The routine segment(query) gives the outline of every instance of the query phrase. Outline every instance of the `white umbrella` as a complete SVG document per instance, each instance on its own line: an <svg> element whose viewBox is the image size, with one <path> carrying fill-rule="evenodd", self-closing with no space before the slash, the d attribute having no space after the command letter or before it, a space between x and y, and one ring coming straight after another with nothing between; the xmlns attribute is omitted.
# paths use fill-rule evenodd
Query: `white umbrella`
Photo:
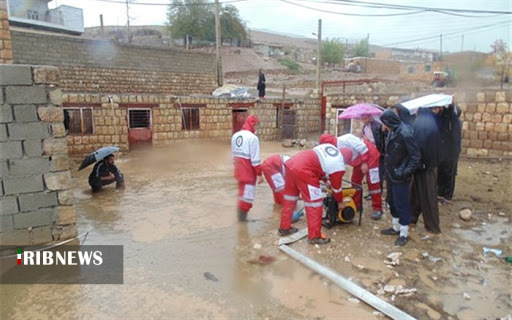
<svg viewBox="0 0 512 320"><path fill-rule="evenodd" d="M414 114L418 108L423 107L439 107L451 105L453 101L453 96L445 94L431 94L401 103L403 106L409 110L410 114Z"/></svg>

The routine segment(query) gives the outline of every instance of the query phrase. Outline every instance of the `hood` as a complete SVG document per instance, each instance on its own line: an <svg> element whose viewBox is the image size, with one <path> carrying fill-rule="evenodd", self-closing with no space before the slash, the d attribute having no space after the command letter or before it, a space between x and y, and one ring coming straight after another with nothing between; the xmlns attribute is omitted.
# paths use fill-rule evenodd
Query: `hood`
<svg viewBox="0 0 512 320"><path fill-rule="evenodd" d="M398 128L402 121L401 120L399 116L390 108L390 109L385 110L380 117L381 122L391 129L392 130L394 130Z"/></svg>
<svg viewBox="0 0 512 320"><path fill-rule="evenodd" d="M405 123L409 125L412 125L414 121L415 117L412 115L410 113L409 109L408 109L401 104L397 104L392 107L395 108L399 111L398 112L399 118Z"/></svg>
<svg viewBox="0 0 512 320"><path fill-rule="evenodd" d="M330 134L322 134L319 140L319 143L322 144L327 143L331 144L337 148L337 138L334 136Z"/></svg>
<svg viewBox="0 0 512 320"><path fill-rule="evenodd" d="M243 126L242 125L242 130L247 130L252 132L253 134L255 131L255 127L259 122L259 121L258 117L254 115L251 115L247 117Z"/></svg>

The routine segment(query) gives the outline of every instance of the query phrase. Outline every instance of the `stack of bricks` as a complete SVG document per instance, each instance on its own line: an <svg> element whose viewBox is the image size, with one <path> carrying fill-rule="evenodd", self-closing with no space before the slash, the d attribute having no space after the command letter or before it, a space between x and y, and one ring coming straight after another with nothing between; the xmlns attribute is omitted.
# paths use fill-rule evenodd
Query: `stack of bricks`
<svg viewBox="0 0 512 320"><path fill-rule="evenodd" d="M69 190L71 181L63 120L63 111L59 106L61 102L61 92L55 85L58 81L58 68L18 65L0 65L0 242L4 245L32 245L67 239L76 236L76 217L73 193Z"/></svg>
<svg viewBox="0 0 512 320"><path fill-rule="evenodd" d="M10 30L7 13L6 0L0 0L0 64L12 64L13 62L12 48L11 41Z"/></svg>
<svg viewBox="0 0 512 320"><path fill-rule="evenodd" d="M479 92L472 96L466 95L459 104L462 110L461 120L463 120L463 148L462 153L471 156L512 157L512 109L511 96L510 92L500 91L489 91L485 92Z"/></svg>

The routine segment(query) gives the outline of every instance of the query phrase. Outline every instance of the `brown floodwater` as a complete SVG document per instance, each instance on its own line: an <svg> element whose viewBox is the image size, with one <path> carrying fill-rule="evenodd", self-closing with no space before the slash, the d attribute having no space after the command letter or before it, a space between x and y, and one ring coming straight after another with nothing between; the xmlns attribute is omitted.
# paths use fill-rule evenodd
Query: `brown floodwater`
<svg viewBox="0 0 512 320"><path fill-rule="evenodd" d="M114 318L255 319L315 318L336 319L379 319L384 317L372 308L276 249L279 209L274 207L271 191L266 183L257 186L254 206L250 213L255 222L241 224L236 221L236 184L233 178L229 141L191 141L158 148L146 148L135 150L116 159L116 164L125 176L126 190L117 190L111 185L95 195L91 193L86 180L92 167L79 172L72 170L79 234L89 230L85 245L100 245L115 244L124 246L124 285L0 285L0 319L110 319ZM510 313L510 267L493 264L494 258L480 255L481 246L500 247L510 243L510 226L508 217L497 218L485 224L446 232L433 240L421 240L422 234L412 232L409 250L393 248L388 238L382 238L377 229L388 226L390 218L376 222L364 217L362 226L351 225L325 231L334 240L331 245L318 247L307 245L304 241L291 245L297 250L325 264L375 294L378 288L389 283L419 290L413 297L380 297L417 317L467 319L503 316ZM277 142L261 142L262 159L274 153L296 154L300 149L283 149ZM402 265L392 269L384 265L385 255L395 251L404 252ZM424 249L445 259L434 264L421 260L421 253ZM267 265L251 264L261 255L273 256L277 260ZM210 272L218 281L210 281L203 275ZM463 298L464 291L471 295L471 300ZM296 226L305 227L304 217Z"/></svg>

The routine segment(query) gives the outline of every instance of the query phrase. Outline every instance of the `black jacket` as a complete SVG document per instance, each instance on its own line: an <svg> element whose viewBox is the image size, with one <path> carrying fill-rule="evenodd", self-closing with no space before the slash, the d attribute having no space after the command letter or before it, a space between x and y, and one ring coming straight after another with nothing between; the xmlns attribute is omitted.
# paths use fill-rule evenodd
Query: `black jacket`
<svg viewBox="0 0 512 320"><path fill-rule="evenodd" d="M385 134L382 130L382 125L377 121L374 120L369 124L374 138L376 147L381 154L381 157L383 157L385 149ZM363 130L364 132L364 128L368 125L364 125Z"/></svg>
<svg viewBox="0 0 512 320"><path fill-rule="evenodd" d="M413 125L413 136L421 152L421 161L419 170L430 170L438 166L441 158L441 152L440 148L441 140L440 134L434 117L435 117L430 108L418 108L416 119Z"/></svg>
<svg viewBox="0 0 512 320"><path fill-rule="evenodd" d="M412 131L410 127L402 122L399 117L392 109L387 109L379 118L390 130L387 136L385 144L386 151L384 159L384 167L386 176L392 183L407 183L411 181L412 175L419 165L421 157L420 151L414 139Z"/></svg>

